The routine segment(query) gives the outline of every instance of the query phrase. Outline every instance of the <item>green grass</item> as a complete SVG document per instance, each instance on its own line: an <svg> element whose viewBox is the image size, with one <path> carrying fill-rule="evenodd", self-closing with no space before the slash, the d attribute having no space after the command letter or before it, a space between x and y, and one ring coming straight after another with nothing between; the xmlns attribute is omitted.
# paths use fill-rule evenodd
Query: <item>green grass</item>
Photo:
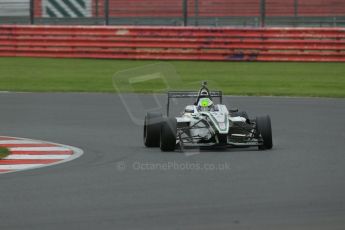
<svg viewBox="0 0 345 230"><path fill-rule="evenodd" d="M225 62L183 61L164 61L162 65L171 64L181 79L178 83L169 84L172 88L181 89L196 89L202 80L208 80L212 86L223 90L225 94L238 95L270 95L336 97L345 97L345 63L291 63ZM113 76L116 72L156 63L157 61L102 60L86 59L61 59L39 58L0 58L0 91L28 91L51 92L115 92L112 81ZM164 91L165 87L162 80L149 80L131 85L132 89L123 81L119 81L121 90L139 92L151 92ZM164 78L175 78L168 74ZM132 70L137 72L141 74L140 70ZM125 74L130 75L131 71Z"/></svg>
<svg viewBox="0 0 345 230"><path fill-rule="evenodd" d="M8 149L4 147L0 147L0 159L2 159L8 156L10 153L9 149Z"/></svg>

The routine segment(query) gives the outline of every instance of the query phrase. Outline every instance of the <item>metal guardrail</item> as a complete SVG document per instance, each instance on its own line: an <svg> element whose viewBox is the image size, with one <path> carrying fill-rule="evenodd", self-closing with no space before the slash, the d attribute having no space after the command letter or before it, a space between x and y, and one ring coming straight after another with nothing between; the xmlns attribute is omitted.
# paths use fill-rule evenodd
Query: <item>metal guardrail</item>
<svg viewBox="0 0 345 230"><path fill-rule="evenodd" d="M246 1L234 0L114 0L0 0L0 24L33 24L110 25L154 25L177 26L212 26L267 27L277 26L300 27L345 27L345 0L335 0L331 1L317 0L246 0Z"/></svg>

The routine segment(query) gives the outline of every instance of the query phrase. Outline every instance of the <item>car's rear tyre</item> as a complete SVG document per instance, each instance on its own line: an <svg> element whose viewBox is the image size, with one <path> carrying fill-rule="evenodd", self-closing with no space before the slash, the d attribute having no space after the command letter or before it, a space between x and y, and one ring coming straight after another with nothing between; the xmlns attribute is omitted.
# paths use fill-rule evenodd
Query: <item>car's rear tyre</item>
<svg viewBox="0 0 345 230"><path fill-rule="evenodd" d="M144 141L144 145L147 147L159 147L160 143L160 135L161 125L163 120L162 115L161 113L153 112L149 112L145 117L144 130L143 137Z"/></svg>
<svg viewBox="0 0 345 230"><path fill-rule="evenodd" d="M160 148L161 150L166 152L170 151L174 151L176 147L176 139L177 127L177 123L176 118L168 118L162 123L161 127L160 138Z"/></svg>
<svg viewBox="0 0 345 230"><path fill-rule="evenodd" d="M263 145L259 145L258 147L260 150L267 149L271 149L273 146L272 136L271 123L270 117L267 114L266 116L262 116L256 117L256 128L259 135L260 133L263 140Z"/></svg>

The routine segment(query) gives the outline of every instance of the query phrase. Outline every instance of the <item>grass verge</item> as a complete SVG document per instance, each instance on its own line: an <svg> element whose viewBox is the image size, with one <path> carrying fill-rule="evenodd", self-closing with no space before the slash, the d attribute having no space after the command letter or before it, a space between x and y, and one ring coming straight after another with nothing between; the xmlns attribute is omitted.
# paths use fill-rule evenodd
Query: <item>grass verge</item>
<svg viewBox="0 0 345 230"><path fill-rule="evenodd" d="M0 147L0 160L8 156L10 153L9 149L4 147Z"/></svg>
<svg viewBox="0 0 345 230"><path fill-rule="evenodd" d="M199 86L200 81L205 80L212 82L226 94L237 95L261 95L292 96L345 97L345 63L275 63L253 62L216 62L194 61L164 61L175 68L183 83L172 87L179 89L193 89ZM24 58L23 58L15 57L11 58L0 58L0 90L5 91L57 92L116 92L113 86L112 78L116 72L159 62L154 61L111 60L83 59ZM148 81L137 85L130 91L147 93L159 91L161 86L160 82Z"/></svg>

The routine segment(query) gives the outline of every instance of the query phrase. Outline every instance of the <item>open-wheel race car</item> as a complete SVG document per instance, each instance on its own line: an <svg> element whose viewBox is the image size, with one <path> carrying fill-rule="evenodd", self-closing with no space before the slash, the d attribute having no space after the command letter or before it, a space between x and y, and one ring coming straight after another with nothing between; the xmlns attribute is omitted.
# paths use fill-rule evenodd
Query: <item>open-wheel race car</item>
<svg viewBox="0 0 345 230"><path fill-rule="evenodd" d="M238 111L238 109L229 109L222 102L222 91L209 91L207 87L207 83L203 82L201 88L198 92L188 91L168 91L167 116L163 116L162 113L150 112L146 114L144 126L144 143L146 147L159 147L163 151L173 151L179 147L182 151L186 146L211 147L244 147L257 146L259 150L267 149L271 149L273 145L272 138L271 123L269 115L262 116L258 116L254 119L250 119L245 111ZM195 103L191 105L187 105L179 117L170 117L170 100L173 98L195 98ZM219 99L219 104L214 103L213 99Z"/></svg>

